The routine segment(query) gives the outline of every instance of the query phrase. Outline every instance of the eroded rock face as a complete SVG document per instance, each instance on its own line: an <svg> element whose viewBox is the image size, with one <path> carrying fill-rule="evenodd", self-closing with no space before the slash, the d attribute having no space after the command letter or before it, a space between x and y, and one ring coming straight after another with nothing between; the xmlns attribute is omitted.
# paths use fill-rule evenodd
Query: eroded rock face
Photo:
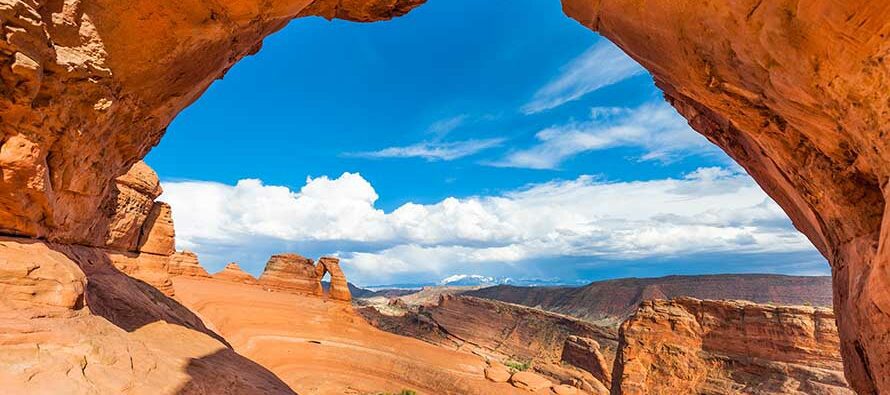
<svg viewBox="0 0 890 395"><path fill-rule="evenodd" d="M600 351L600 346L596 340L579 336L571 335L566 339L562 353L561 360L569 364L589 372L608 388L612 380L611 375L612 365L606 361L606 359Z"/></svg>
<svg viewBox="0 0 890 395"><path fill-rule="evenodd" d="M678 2L667 0L564 0L565 13L615 42L651 72L668 99L693 126L741 164L780 205L832 264L841 344L849 380L860 393L890 392L890 313L890 212L887 208L890 144L890 72L885 60L890 52L890 7L881 0L815 0L802 4L780 0ZM0 2L0 77L3 94L0 98L0 233L102 247L106 245L107 204L116 204L115 183L158 142L172 118L241 58L258 50L263 37L283 27L292 17L317 15L363 21L386 19L405 13L423 0L235 0L222 3L188 0L174 2L91 0L74 1L4 0ZM131 232L114 232L113 243L128 244Z"/></svg>
<svg viewBox="0 0 890 395"><path fill-rule="evenodd" d="M556 383L567 383L589 392L598 393L608 385L601 382L611 370L617 344L617 334L615 330L573 318L526 307L472 297L445 293L441 295L437 304L410 306L398 303L399 299L393 299L392 310L403 310L401 315L387 313L374 307L363 308L358 311L373 325L383 330L404 336L413 337L447 348L453 348L488 357L491 362L486 374L491 381L500 382L508 372L498 361L511 360L518 363L526 363L538 373L553 379Z"/></svg>
<svg viewBox="0 0 890 395"><path fill-rule="evenodd" d="M179 276L202 277L207 278L211 277L210 275L201 265L196 254L190 251L183 251L175 253L170 257L168 271L171 276Z"/></svg>
<svg viewBox="0 0 890 395"><path fill-rule="evenodd" d="M229 281L251 284L255 284L257 281L253 276L246 272L235 262L231 262L226 265L223 270L213 275L213 278Z"/></svg>
<svg viewBox="0 0 890 395"><path fill-rule="evenodd" d="M320 282L326 273L330 273L330 288L329 295L331 299L343 301L351 301L351 296L346 278L339 265L339 259L331 257L321 257L316 266L316 276Z"/></svg>
<svg viewBox="0 0 890 395"><path fill-rule="evenodd" d="M2 238L0 244L4 259L0 276L0 288L4 296L0 303L0 389L9 394L56 393L62 390L68 393L193 394L293 393L288 386L266 369L232 351L219 335L209 330L196 315L149 284L131 277L119 270L107 250L91 247L54 244L24 239Z"/></svg>
<svg viewBox="0 0 890 395"><path fill-rule="evenodd" d="M297 254L288 253L273 255L267 263L265 268L258 281L263 286L273 290L278 290L288 292L306 293L318 296L322 296L323 292L320 281L313 260Z"/></svg>
<svg viewBox="0 0 890 395"><path fill-rule="evenodd" d="M890 342L890 292L890 218L886 203L890 173L890 86L890 7L884 2L857 0L840 2L819 0L799 4L782 0L678 2L670 0L647 1L644 6L633 0L562 0L566 14L613 41L652 73L658 86L664 90L666 99L700 132L740 163L789 215L796 225L830 261L833 271L835 309L837 313L847 376L859 393L890 392Z"/></svg>
<svg viewBox="0 0 890 395"><path fill-rule="evenodd" d="M612 392L620 394L675 393L717 393L754 392L766 394L853 394L844 381L833 312L828 309L805 307L780 307L736 301L705 301L689 298L679 298L672 301L654 300L643 302L636 314L622 324L619 347L614 366Z"/></svg>
<svg viewBox="0 0 890 395"><path fill-rule="evenodd" d="M401 15L422 2L417 0L363 0L357 1L299 0L264 2L252 0L235 0L218 4L197 0L164 3L148 0L127 1L93 0L80 1L4 0L0 4L1 35L0 52L2 91L0 98L0 168L4 169L0 182L0 232L7 234L44 238L60 242L104 246L96 236L102 233L103 205L114 201L115 181L157 144L172 118L240 59L259 50L263 38L282 27L294 17L316 15L360 21L382 20Z"/></svg>

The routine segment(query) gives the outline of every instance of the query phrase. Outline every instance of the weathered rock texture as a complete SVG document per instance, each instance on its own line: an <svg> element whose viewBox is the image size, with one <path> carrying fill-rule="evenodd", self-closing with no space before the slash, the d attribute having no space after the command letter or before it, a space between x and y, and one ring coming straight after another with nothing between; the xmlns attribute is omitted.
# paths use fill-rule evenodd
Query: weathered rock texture
<svg viewBox="0 0 890 395"><path fill-rule="evenodd" d="M609 384L609 376L617 345L617 332L612 328L607 328L573 318L526 307L472 297L447 294L441 294L438 304L408 306L396 299L394 309L363 308L358 311L372 324L386 331L423 340L438 345L483 355L494 361L508 361L527 363L537 372L552 378L558 383L569 383L592 393L594 388L606 388ZM498 364L493 364L489 368L492 381L500 381L503 375ZM395 311L399 306L402 310L401 315Z"/></svg>
<svg viewBox="0 0 890 395"><path fill-rule="evenodd" d="M0 45L2 92L0 99L0 143L0 166L4 170L0 183L0 231L7 234L44 238L60 242L104 246L110 212L102 209L116 204L115 179L125 173L158 142L173 117L196 98L239 59L260 49L262 38L285 26L293 17L316 15L360 21L382 20L401 15L422 2L417 0L374 0L358 1L298 0L263 2L252 0L228 1L220 4L196 0L164 3L148 0L127 1L91 0L80 1L4 0L0 3L2 38Z"/></svg>
<svg viewBox="0 0 890 395"><path fill-rule="evenodd" d="M629 0L562 0L566 14L610 39L653 74L656 84L663 89L667 100L700 132L740 163L789 215L796 225L828 259L833 269L834 298L847 377L859 393L890 392L890 232L890 211L886 206L890 169L890 2L859 0L844 1L820 0L801 2L778 0L721 1Z"/></svg>
<svg viewBox="0 0 890 395"><path fill-rule="evenodd" d="M269 292L258 286L226 281L217 281L179 275L174 280L178 300L196 312L231 343L234 349L272 371L300 394L397 394L409 388L420 394L451 395L530 395L506 382L495 383L485 378L486 361L480 356L439 347L414 339L379 331L357 316L350 304L336 303L305 293Z"/></svg>
<svg viewBox="0 0 890 395"><path fill-rule="evenodd" d="M890 292L890 212L887 208L890 144L890 72L886 58L890 50L890 4L882 0L814 0L800 3L787 0L705 1L564 0L565 13L612 40L650 71L668 99L692 125L741 164L781 206L832 264L837 312L847 375L859 393L890 392ZM222 2L191 0L161 3L150 0L1 0L0 78L3 94L0 98L0 233L49 239L58 242L105 247L111 221L106 207L116 203L115 183L158 142L171 120L239 59L260 49L261 40L297 16L317 15L363 21L386 19L405 13L423 0L237 0Z"/></svg>
<svg viewBox="0 0 890 395"><path fill-rule="evenodd" d="M246 272L235 262L231 262L226 265L223 270L213 275L213 278L229 281L251 284L256 284L257 280L253 276Z"/></svg>
<svg viewBox="0 0 890 395"><path fill-rule="evenodd" d="M266 369L232 351L219 335L209 330L195 314L145 282L130 277L120 271L107 251L97 248L56 244L12 238L1 238L0 245L4 259L0 275L0 290L4 294L0 306L0 386L8 394L56 393L145 394L195 394L292 393L289 387Z"/></svg>
<svg viewBox="0 0 890 395"><path fill-rule="evenodd" d="M211 277L209 274L201 265L196 254L189 251L183 251L175 253L170 257L168 271L171 276L180 276L203 277L207 278Z"/></svg>
<svg viewBox="0 0 890 395"><path fill-rule="evenodd" d="M297 254L278 254L272 256L267 263L265 268L259 279L260 284L269 289L290 292L294 292L312 294L318 296L323 296L323 291L321 285L321 280L316 271L316 267L312 259L306 258Z"/></svg>
<svg viewBox="0 0 890 395"><path fill-rule="evenodd" d="M600 351L599 343L593 339L571 335L566 340L563 349L561 359L564 362L589 372L602 383L608 387L612 381L611 375L612 365L606 359Z"/></svg>
<svg viewBox="0 0 890 395"><path fill-rule="evenodd" d="M316 266L316 276L320 282L326 273L330 273L330 280L329 295L331 299L343 301L351 301L351 295L346 278L339 265L339 259L331 257L321 257Z"/></svg>
<svg viewBox="0 0 890 395"><path fill-rule="evenodd" d="M621 325L619 347L614 366L612 394L686 393L837 394L853 394L843 379L838 335L831 310L822 308L800 307L779 307L736 301L705 301L689 298L679 298L672 301L654 300L644 302L636 313Z"/></svg>

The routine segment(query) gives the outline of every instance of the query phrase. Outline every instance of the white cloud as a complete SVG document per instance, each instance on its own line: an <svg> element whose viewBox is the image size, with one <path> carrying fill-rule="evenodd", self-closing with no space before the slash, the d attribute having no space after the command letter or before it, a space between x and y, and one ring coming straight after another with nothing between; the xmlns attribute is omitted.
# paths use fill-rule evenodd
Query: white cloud
<svg viewBox="0 0 890 395"><path fill-rule="evenodd" d="M468 117L466 114L462 114L453 117L440 120L435 122L429 126L426 133L433 134L438 139L444 138L448 134L464 124Z"/></svg>
<svg viewBox="0 0 890 395"><path fill-rule="evenodd" d="M361 157L378 159L389 158L421 158L431 161L449 161L476 154L477 153L501 145L505 140L501 138L494 138L490 139L475 139L453 142L424 142L407 146L397 147L390 147L376 151L353 153L346 154L346 156Z"/></svg>
<svg viewBox="0 0 890 395"><path fill-rule="evenodd" d="M233 186L207 182L165 182L163 199L172 204L179 246L199 252L213 250L215 245L237 243L247 250L270 238L296 242L333 242L348 268L358 271L365 278L381 278L400 273L445 273L453 264L510 263L564 257L594 257L617 260L680 256L702 253L747 253L812 251L812 245L794 229L781 209L746 175L722 168L703 168L680 179L627 182L603 182L588 176L536 185L495 196L448 198L431 205L408 203L389 213L376 208L377 193L359 174L346 173L335 179L310 177L298 193L284 187L263 185L259 180L243 180Z"/></svg>
<svg viewBox="0 0 890 395"><path fill-rule="evenodd" d="M641 160L651 160L670 161L690 152L716 152L713 146L702 136L691 129L683 118L664 101L643 104L636 108L596 107L591 109L590 120L553 126L536 133L538 143L530 148L514 152L497 162L491 163L496 166L541 169L554 169L567 159L584 152L620 147L638 147L644 150Z"/></svg>
<svg viewBox="0 0 890 395"><path fill-rule="evenodd" d="M520 109L527 114L536 113L557 107L571 101L577 100L587 94L637 75L645 73L644 69L608 40L601 40L563 67L561 74L536 92L531 100Z"/></svg>

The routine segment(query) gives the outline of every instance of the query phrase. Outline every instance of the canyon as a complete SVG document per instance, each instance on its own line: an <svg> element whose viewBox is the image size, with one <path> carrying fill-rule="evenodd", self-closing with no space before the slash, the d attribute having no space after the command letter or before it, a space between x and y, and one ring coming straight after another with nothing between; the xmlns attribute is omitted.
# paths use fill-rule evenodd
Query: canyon
<svg viewBox="0 0 890 395"><path fill-rule="evenodd" d="M281 353L300 341L280 323L278 329L251 328L249 307L232 305L229 314L219 309L218 295L230 293L264 303L262 296L301 295L289 302L334 315L348 288L334 264L325 263L313 277L331 273L332 290L327 300L315 280L293 283L292 270L309 268L285 262L257 285L212 279L191 253L175 253L170 207L154 200L162 193L156 175L139 161L159 142L171 120L239 60L260 50L263 39L295 18L313 16L370 22L399 16L422 4L423 0L240 0L226 1L0 0L0 90L0 234L0 288L5 296L0 304L0 382L12 393L52 392L58 385L82 393L292 393L293 378ZM845 376L853 390L864 395L890 391L890 212L887 208L890 102L890 5L886 2L813 0L804 4L787 0L701 1L563 0L565 14L611 40L651 73L667 100L699 132L732 156L777 203L831 264L834 309ZM710 375L715 358L728 365L737 359L736 349L715 349L711 336L730 336L745 328L702 321L734 312L797 322L801 338L830 335L828 312L807 308L793 312L732 304L719 308L710 302L648 302L622 326L615 359L627 362L611 376L628 392L669 384L726 388ZM658 360L672 355L703 367L682 383L643 377L630 360ZM486 365L463 354L452 356L463 368L440 377L430 372L429 382L460 386L466 383L512 392L514 386L482 379ZM798 391L833 391L839 381L831 372L818 379L801 381ZM408 377L426 368L393 357L385 368ZM635 344L633 338L661 332L679 346ZM806 352L790 350L792 356L813 362L824 350L816 348ZM359 346L337 342L329 347L340 352ZM541 381L523 374L524 385L535 389ZM401 350L405 340L389 339L382 343ZM424 355L429 349L412 340L410 349ZM794 366L793 377L816 374ZM834 371L838 365L820 360L818 367ZM252 331L274 341L250 340ZM267 349L266 361L250 347ZM651 332L633 329L650 322ZM238 353L256 356L258 363Z"/></svg>
<svg viewBox="0 0 890 395"><path fill-rule="evenodd" d="M768 305L738 300L703 300L682 296L671 299L643 299L620 325L614 322L593 322L534 308L475 297L480 290L446 288L437 292L430 288L419 293L439 294L438 300L412 295L390 298L386 304L373 299L358 312L375 326L388 332L420 339L449 349L460 350L525 368L555 383L561 383L584 393L642 394L649 393L703 393L716 394L739 393L775 394L853 394L844 378L834 314L826 307ZM513 289L514 295L526 290L534 295L535 288ZM688 284L694 284L694 275L683 279ZM706 284L714 279L704 275L702 282ZM612 298L624 303L620 294Z"/></svg>
<svg viewBox="0 0 890 395"><path fill-rule="evenodd" d="M594 282L582 287L517 287L504 285L469 291L465 295L489 299L538 308L608 325L619 324L632 315L643 300L651 299L671 299L683 296L715 300L743 300L765 304L792 305L807 305L828 307L832 305L831 278L823 276L795 276L751 274L672 276L657 278L628 278Z"/></svg>

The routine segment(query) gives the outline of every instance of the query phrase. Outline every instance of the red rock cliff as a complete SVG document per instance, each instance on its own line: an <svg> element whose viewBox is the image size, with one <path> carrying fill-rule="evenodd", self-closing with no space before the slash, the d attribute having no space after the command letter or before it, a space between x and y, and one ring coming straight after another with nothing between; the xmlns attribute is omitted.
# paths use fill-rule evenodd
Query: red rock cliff
<svg viewBox="0 0 890 395"><path fill-rule="evenodd" d="M887 341L890 325L890 212L887 208L890 100L890 73L886 64L890 46L890 2L869 0L834 1L749 0L730 2L719 0L564 0L565 13L615 42L651 72L668 99L693 126L743 165L832 263L839 328L847 376L860 393L890 392L890 348ZM156 145L173 117L241 58L259 50L262 39L298 16L317 15L363 21L386 19L403 14L423 0L235 0L223 2L131 0L1 0L0 5L0 87L0 170L0 233L104 248L112 234L113 243L128 244L133 233L114 231L112 206L118 205L115 181Z"/></svg>
<svg viewBox="0 0 890 395"><path fill-rule="evenodd" d="M778 307L739 301L705 301L689 298L679 298L672 301L662 300L645 301L634 315L622 324L613 374L612 392L618 394L680 393L843 394L852 394L842 377L842 366L833 314L829 309L804 307Z"/></svg>
<svg viewBox="0 0 890 395"><path fill-rule="evenodd" d="M890 5L887 1L853 0L848 1L816 0L801 2L782 0L706 1L562 0L566 14L610 39L651 72L666 98L696 129L741 164L789 215L796 225L830 261L833 271L835 310L837 314L847 377L859 393L890 392L890 347L887 342L890 326L890 212L886 205L890 168Z"/></svg>

